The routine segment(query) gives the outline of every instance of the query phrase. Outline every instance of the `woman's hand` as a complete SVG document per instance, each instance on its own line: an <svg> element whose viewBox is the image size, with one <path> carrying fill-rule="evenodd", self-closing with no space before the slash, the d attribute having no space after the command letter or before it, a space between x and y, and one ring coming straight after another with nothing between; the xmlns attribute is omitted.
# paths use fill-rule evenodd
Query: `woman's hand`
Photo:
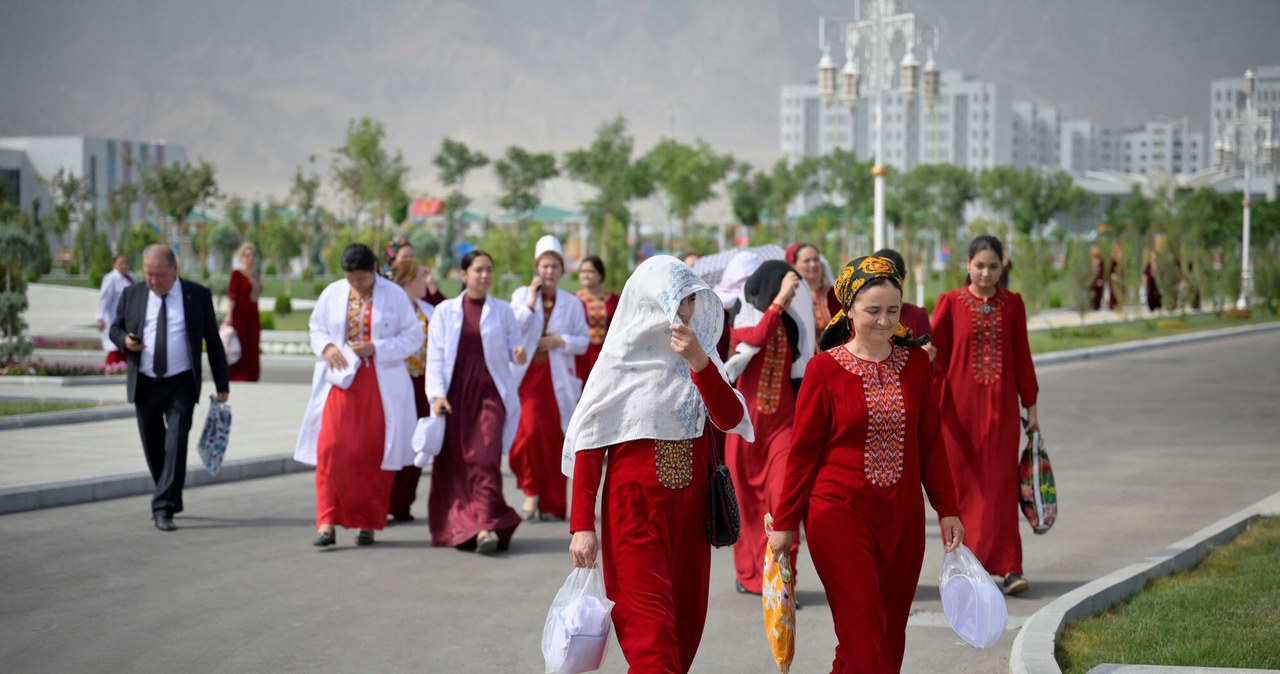
<svg viewBox="0 0 1280 674"><path fill-rule="evenodd" d="M540 338L537 344L537 352L542 353L557 348L562 348L565 344L563 339L558 333L550 333Z"/></svg>
<svg viewBox="0 0 1280 674"><path fill-rule="evenodd" d="M432 416L445 416L452 413L451 403L444 397L439 397L434 400L432 404Z"/></svg>
<svg viewBox="0 0 1280 674"><path fill-rule="evenodd" d="M525 364L527 360L527 352L523 346L517 346L512 351L512 355L513 361L517 366L521 366Z"/></svg>
<svg viewBox="0 0 1280 674"><path fill-rule="evenodd" d="M777 304L785 310L793 299L802 279L796 272L788 272L782 280L780 288L778 293L773 300L773 304Z"/></svg>
<svg viewBox="0 0 1280 674"><path fill-rule="evenodd" d="M946 552L952 552L957 549L963 540L965 531L963 526L959 518L954 516L940 518L940 527Z"/></svg>
<svg viewBox="0 0 1280 674"><path fill-rule="evenodd" d="M790 530L784 531L775 530L769 537L768 542L768 546L775 560L779 560L783 554L788 554L794 543L795 536L795 532Z"/></svg>
<svg viewBox="0 0 1280 674"><path fill-rule="evenodd" d="M937 356L937 350L935 346L931 343L927 343L920 347L925 350L929 357L931 363L934 362Z"/></svg>
<svg viewBox="0 0 1280 674"><path fill-rule="evenodd" d="M540 291L543 285L543 281L540 275L535 274L529 286L529 296L526 305L531 311L536 311L536 305L540 295Z"/></svg>
<svg viewBox="0 0 1280 674"><path fill-rule="evenodd" d="M433 269L424 267L423 272L426 286L427 294L432 295L438 292L438 287L435 281Z"/></svg>
<svg viewBox="0 0 1280 674"><path fill-rule="evenodd" d="M362 358L368 358L373 356L375 352L375 347L374 342L370 341L359 340L351 342L351 346L356 355Z"/></svg>
<svg viewBox="0 0 1280 674"><path fill-rule="evenodd" d="M697 339L696 334L692 329L685 325L676 323L671 325L672 332L671 343L672 350L686 360L694 372L699 372L708 365L709 359Z"/></svg>
<svg viewBox="0 0 1280 674"><path fill-rule="evenodd" d="M598 550L598 540L594 529L590 530L581 530L574 533L570 544L569 550L574 567L581 568L589 568L594 565Z"/></svg>
<svg viewBox="0 0 1280 674"><path fill-rule="evenodd" d="M1040 431L1040 426L1038 422L1038 418L1037 405L1032 405L1026 408L1027 416L1027 423L1025 431L1028 435L1034 432Z"/></svg>
<svg viewBox="0 0 1280 674"><path fill-rule="evenodd" d="M347 367L347 362L339 348L332 344L328 344L323 351L323 357L330 369L337 370Z"/></svg>

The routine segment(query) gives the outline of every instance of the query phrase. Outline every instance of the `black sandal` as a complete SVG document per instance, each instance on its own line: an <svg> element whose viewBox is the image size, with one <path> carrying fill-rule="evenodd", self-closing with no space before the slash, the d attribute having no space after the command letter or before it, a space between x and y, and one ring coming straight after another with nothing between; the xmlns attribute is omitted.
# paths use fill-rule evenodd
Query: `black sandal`
<svg viewBox="0 0 1280 674"><path fill-rule="evenodd" d="M318 547L325 547L337 544L336 543L335 532L328 532L320 531L315 534L312 541L312 545Z"/></svg>

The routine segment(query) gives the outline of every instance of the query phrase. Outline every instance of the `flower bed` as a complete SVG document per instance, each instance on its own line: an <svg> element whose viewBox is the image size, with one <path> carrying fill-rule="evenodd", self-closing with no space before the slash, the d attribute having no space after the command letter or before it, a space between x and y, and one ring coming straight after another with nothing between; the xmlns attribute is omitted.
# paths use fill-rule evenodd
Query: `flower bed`
<svg viewBox="0 0 1280 674"><path fill-rule="evenodd" d="M30 341L36 349L102 351L102 344L100 340L84 339L32 337Z"/></svg>
<svg viewBox="0 0 1280 674"><path fill-rule="evenodd" d="M34 376L71 377L127 374L127 363L119 363L108 365L84 365L61 363L50 363L41 359L32 361L18 362L11 362L0 364L0 376Z"/></svg>

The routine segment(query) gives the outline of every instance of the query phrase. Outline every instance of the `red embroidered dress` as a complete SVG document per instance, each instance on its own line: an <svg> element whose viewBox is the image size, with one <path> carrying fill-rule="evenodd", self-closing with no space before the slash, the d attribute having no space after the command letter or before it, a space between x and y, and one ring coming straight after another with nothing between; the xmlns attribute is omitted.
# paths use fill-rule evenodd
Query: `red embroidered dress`
<svg viewBox="0 0 1280 674"><path fill-rule="evenodd" d="M360 365L349 389L331 387L324 406L317 444L316 485L317 489L317 526L330 524L348 528L381 530L385 526L390 494L395 472L381 470L384 451L385 423L376 369L371 358ZM363 297L353 289L347 303L347 341L370 340L373 300Z"/></svg>
<svg viewBox="0 0 1280 674"><path fill-rule="evenodd" d="M1019 409L1037 403L1038 386L1027 339L1026 311L1020 296L1000 287L990 299L977 298L965 287L942 294L935 310L932 338L938 351L934 370L944 438L960 497L960 517L966 529L965 543L991 574L1022 573L1022 553L1019 530L1020 519L1017 468L1022 439Z"/></svg>
<svg viewBox="0 0 1280 674"><path fill-rule="evenodd" d="M586 353L576 356L576 371L585 383L598 358L612 318L617 309L619 298L616 294L606 292L602 298L594 298L587 294L585 290L580 290L575 294L583 303L589 330L589 340Z"/></svg>
<svg viewBox="0 0 1280 674"><path fill-rule="evenodd" d="M542 351L531 355L532 361L519 388L521 403L520 421L508 460L518 486L527 497L539 497L538 508L543 514L563 519L567 517L567 477L561 472L560 461L564 438L559 422L560 418L548 352ZM544 335L555 305L555 294L549 299L542 295L544 324L540 334Z"/></svg>
<svg viewBox="0 0 1280 674"><path fill-rule="evenodd" d="M739 541L733 547L737 582L750 592L759 593L762 589L762 562L767 543L763 522L765 513L772 511L777 502L790 445L795 409L795 395L790 384L790 371L793 361L780 308L772 304L757 326L732 329L733 340L762 348L748 364L736 384L745 399L755 432L755 442L748 442L739 435L729 434L725 441L725 460L734 480L742 527ZM791 554L793 568L799 549L798 541Z"/></svg>
<svg viewBox="0 0 1280 674"><path fill-rule="evenodd" d="M795 425L778 507L775 511L775 529L796 531L803 520L809 551L830 603L838 643L832 668L834 672L880 673L900 671L905 647L905 629L925 553L925 522L921 483L940 518L958 514L947 455L940 443L937 408L930 394L930 360L923 350L894 346L889 358L878 363L859 359L842 346L816 355L808 365L796 408Z"/></svg>

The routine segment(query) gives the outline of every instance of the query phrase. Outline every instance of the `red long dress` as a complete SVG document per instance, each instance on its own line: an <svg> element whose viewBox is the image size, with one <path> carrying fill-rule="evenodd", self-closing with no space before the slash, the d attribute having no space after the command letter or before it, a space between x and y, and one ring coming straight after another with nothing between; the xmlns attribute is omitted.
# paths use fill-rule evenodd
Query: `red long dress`
<svg viewBox="0 0 1280 674"><path fill-rule="evenodd" d="M396 473L391 493L388 514L403 521L412 520L411 508L415 500L422 469L417 466L411 465L403 468ZM406 359L406 366L410 376L414 394L416 415L420 418L430 416L430 406L425 390L425 370L428 344L425 337L428 332L429 321L426 315L415 303L415 309L424 335L424 343L418 352Z"/></svg>
<svg viewBox="0 0 1280 674"><path fill-rule="evenodd" d="M793 360L780 307L774 303L755 327L732 329L733 343L744 343L762 349L750 361L736 383L744 398L755 432L755 442L748 442L738 434L726 437L726 463L733 478L740 511L741 531L739 540L733 547L736 581L748 592L758 594L762 591L762 567L767 541L763 520L778 504L788 454L790 450L795 409L795 396L790 381ZM799 547L798 539L789 559L796 560Z"/></svg>
<svg viewBox="0 0 1280 674"><path fill-rule="evenodd" d="M385 526L390 490L396 472L382 470L385 434L385 421L376 369L370 358L359 367L350 388L331 387L324 405L317 444L316 484L317 490L317 526L336 525L351 529L381 530ZM353 289L347 304L347 342L369 338L373 304L371 299L362 299Z"/></svg>
<svg viewBox="0 0 1280 674"><path fill-rule="evenodd" d="M942 294L935 310L932 339L937 349L935 371L944 440L950 455L955 484L959 485L960 518L966 528L965 543L991 574L1022 573L1022 552L1019 530L1019 483L1017 471L1022 437L1019 404L1030 406L1037 402L1038 386L1028 343L1025 307L1020 296L1000 287L992 298L983 301L964 287Z"/></svg>
<svg viewBox="0 0 1280 674"><path fill-rule="evenodd" d="M928 313L925 308L912 304L903 302L901 310L899 323L912 331L913 338L917 338L931 334L931 325Z"/></svg>
<svg viewBox="0 0 1280 674"><path fill-rule="evenodd" d="M485 301L465 297L462 303L464 317L458 342L456 362L447 396L453 410L446 423L442 450L433 463L428 504L428 520L434 546L474 547L476 535L485 530L495 531L499 537L499 549L506 550L521 518L506 502L503 494L501 468L503 426L505 419L505 406L487 368L481 338L480 321Z"/></svg>
<svg viewBox="0 0 1280 674"><path fill-rule="evenodd" d="M231 325L235 330L241 345L242 353L241 358L229 368L231 381L244 381L257 382L260 377L260 320L258 302L251 297L252 282L241 270L232 270L228 290L229 299L235 303L231 318Z"/></svg>
<svg viewBox="0 0 1280 674"><path fill-rule="evenodd" d="M533 353L531 363L519 388L521 403L520 421L509 457L509 464L516 477L518 485L526 496L539 497L538 508L542 514L565 519L567 509L567 477L561 472L561 454L564 443L564 434L560 426L560 414L555 394L548 352ZM544 303L544 326L541 334L546 335L546 327L555 305L554 295L551 299L540 298Z"/></svg>
<svg viewBox="0 0 1280 674"><path fill-rule="evenodd" d="M809 363L799 397L792 444L775 529L796 531L803 519L809 550L831 607L838 642L831 671L870 674L900 671L904 652L906 625L924 557L925 523L921 483L940 518L958 514L947 454L940 445L938 412L930 391L930 360L923 350L894 346L889 357L879 363L858 359L843 345L816 355Z"/></svg>
<svg viewBox="0 0 1280 674"><path fill-rule="evenodd" d="M714 366L691 375L711 416L699 438L681 441L634 440L603 448L576 452L574 468L571 531L594 530L596 501L604 458L609 455L602 507L601 556L607 596L616 603L611 615L621 648L632 672L676 673L689 671L699 646L706 618L710 572L710 546L706 533L707 495L712 446L710 434L713 425L732 429L742 421L742 404Z"/></svg>
<svg viewBox="0 0 1280 674"><path fill-rule="evenodd" d="M583 303L589 330L589 339L587 351L575 358L576 371L585 383L600 354L609 326L618 306L619 296L607 291L602 299L593 298L582 289L575 294Z"/></svg>

